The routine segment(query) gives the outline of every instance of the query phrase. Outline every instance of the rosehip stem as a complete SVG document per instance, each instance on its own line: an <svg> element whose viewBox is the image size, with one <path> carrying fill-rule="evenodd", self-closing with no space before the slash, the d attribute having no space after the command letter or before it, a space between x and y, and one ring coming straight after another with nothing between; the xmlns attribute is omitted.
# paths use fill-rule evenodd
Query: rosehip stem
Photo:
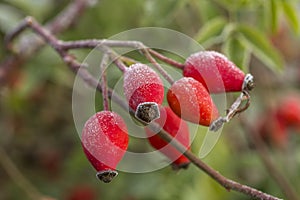
<svg viewBox="0 0 300 200"><path fill-rule="evenodd" d="M107 76L106 69L108 65L109 58L107 54L104 54L104 55L100 64L101 78L101 85L103 101L103 110L109 110L109 102L108 91L107 80Z"/></svg>
<svg viewBox="0 0 300 200"><path fill-rule="evenodd" d="M148 48L145 48L141 50L143 51L145 56L153 65L153 67L155 67L164 78L172 85L174 82L173 78L163 69L165 68L162 68L160 64L155 60L149 52L149 49Z"/></svg>
<svg viewBox="0 0 300 200"><path fill-rule="evenodd" d="M239 97L238 97L227 111L227 113L225 117L220 117L211 123L209 130L212 131L216 132L217 131L221 128L224 123L228 123L234 116L246 110L250 105L250 96L249 92L255 87L254 80L253 76L250 74L246 74L242 86L242 91ZM243 101L246 101L245 105L242 107L240 107Z"/></svg>
<svg viewBox="0 0 300 200"><path fill-rule="evenodd" d="M183 69L184 68L184 64L183 64L172 59L163 55L164 54L161 54L154 50L149 48L149 53L150 53L158 59L166 63L168 63L168 64L180 69Z"/></svg>
<svg viewBox="0 0 300 200"><path fill-rule="evenodd" d="M250 96L247 91L243 91L240 95L231 106L227 111L227 113L225 117L220 117L211 123L209 130L212 131L216 132L217 131L221 128L223 124L228 122L237 114L242 112L248 108L250 104ZM245 103L244 107L240 108L240 104L241 105L243 100L246 100L246 105Z"/></svg>

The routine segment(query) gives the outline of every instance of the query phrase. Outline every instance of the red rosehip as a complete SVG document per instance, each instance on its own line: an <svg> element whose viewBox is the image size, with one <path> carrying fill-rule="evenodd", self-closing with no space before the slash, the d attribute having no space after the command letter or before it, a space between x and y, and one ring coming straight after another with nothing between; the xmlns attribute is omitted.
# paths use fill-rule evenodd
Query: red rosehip
<svg viewBox="0 0 300 200"><path fill-rule="evenodd" d="M170 106L173 111L179 116L183 119L191 122L201 124L199 125L209 126L213 120L218 119L219 115L218 111L209 94L205 88L201 83L190 77L183 77L175 82L170 88L167 94L167 99Z"/></svg>
<svg viewBox="0 0 300 200"><path fill-rule="evenodd" d="M97 177L101 180L106 183L111 181L113 177L117 175L115 168L122 158L128 146L128 136L126 124L123 120L117 113L109 111L102 111L98 112L88 119L83 128L81 140L84 152L90 162L97 171Z"/></svg>
<svg viewBox="0 0 300 200"><path fill-rule="evenodd" d="M261 119L259 119L258 125L258 129L259 133L263 140L275 146L280 148L284 148L287 144L288 140L288 135L287 128L284 121L278 116L275 110L271 110L267 112L267 114Z"/></svg>
<svg viewBox="0 0 300 200"><path fill-rule="evenodd" d="M179 142L183 145L188 149L190 149L190 145L189 130L187 123L180 118L168 107L160 107L160 114L161 112L160 118L155 120L161 127ZM151 145L165 155L171 160L173 165L174 169L187 168L190 162L184 155L171 145L169 144L158 135L149 128L145 126L146 134L148 135L148 139Z"/></svg>
<svg viewBox="0 0 300 200"><path fill-rule="evenodd" d="M195 53L188 57L185 63L185 66L183 70L183 75L186 77L192 77L203 84L207 90L211 93L231 92L242 91L242 87L245 75L236 65L226 58L223 54L213 51L202 51Z"/></svg>
<svg viewBox="0 0 300 200"><path fill-rule="evenodd" d="M288 95L280 100L278 104L277 110L277 114L280 119L288 126L300 128L300 97L295 95Z"/></svg>
<svg viewBox="0 0 300 200"><path fill-rule="evenodd" d="M159 117L158 109L158 105L162 104L164 97L164 89L162 81L155 71L146 65L144 64L139 63L131 65L128 69L125 70L124 75L124 81L123 85L124 91L125 96L129 103L129 105L136 113L137 118L149 123L153 120ZM139 113L144 112L143 115Z"/></svg>

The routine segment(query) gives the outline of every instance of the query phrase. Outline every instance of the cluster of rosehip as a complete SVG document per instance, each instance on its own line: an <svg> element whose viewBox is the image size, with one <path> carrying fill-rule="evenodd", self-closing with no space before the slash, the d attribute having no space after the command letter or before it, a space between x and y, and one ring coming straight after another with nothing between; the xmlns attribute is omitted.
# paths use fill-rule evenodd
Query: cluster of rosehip
<svg viewBox="0 0 300 200"><path fill-rule="evenodd" d="M164 99L164 87L162 81L157 73L147 65L140 63L133 64L124 70L124 79L123 83L124 93L130 107L135 113L135 117L141 121L146 125L153 121L158 124L171 136L183 145L188 149L190 148L189 130L187 124L184 120L204 126L209 126L211 130L217 130L224 122L228 122L233 116L242 110L239 106L242 100L250 97L248 93L253 87L253 77L249 74L245 74L223 55L214 51L200 51L187 58L183 68L183 78L173 82L168 90L167 95L168 106L161 106ZM117 173L115 169L117 165L125 154L128 144L128 136L126 124L120 116L116 113L108 110L104 110L93 115L86 123L83 129L82 136L82 145L85 153L88 159L97 171L97 175L99 179L105 182L110 182ZM183 154L170 145L166 148L167 143L153 130L145 125L145 130L148 136L148 140L152 146L160 151L173 162L172 165L177 168L186 168L190 162ZM220 117L218 110L209 93L236 92L241 92L241 96L227 112L226 117Z"/></svg>

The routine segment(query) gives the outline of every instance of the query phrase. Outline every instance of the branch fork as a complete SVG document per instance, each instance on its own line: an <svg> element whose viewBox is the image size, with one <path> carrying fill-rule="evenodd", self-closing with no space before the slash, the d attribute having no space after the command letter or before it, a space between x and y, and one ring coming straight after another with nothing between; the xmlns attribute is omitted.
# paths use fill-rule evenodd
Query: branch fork
<svg viewBox="0 0 300 200"><path fill-rule="evenodd" d="M6 36L5 43L8 48L12 47L11 43L14 38L27 28L31 29L45 40L45 42L52 46L55 51L59 54L62 59L72 71L78 74L86 83L95 88L100 92L106 92L102 85L89 73L85 67L78 70L82 65L68 51L72 49L102 47L100 48L121 70L125 70L126 66L123 61L123 58L114 52L110 47L131 47L136 49L137 47L142 48L142 51L145 56L162 74L164 77L163 70L158 63L152 56L173 66L179 68L183 68L183 64L169 58L153 50L148 48L141 43L136 41L125 41L103 40L87 40L67 42L58 40L52 33L53 32L47 30L31 17L27 17L15 30ZM249 196L250 197L263 200L280 200L280 199L271 195L267 194L248 186L238 183L223 176L217 171L206 164L183 145L171 137L168 133L163 130L161 130L158 134L166 141L172 144L177 150L185 155L193 164L212 178L227 190L234 190ZM227 115L219 120L215 121L215 124L222 124L228 121L233 117L247 108L250 102L250 97L248 93L251 87L246 84L247 88L243 86L243 91L227 112ZM115 94L112 97L112 89L108 88L107 89L108 96L117 103L124 109L129 111L133 117L136 112L129 108L122 98ZM151 123L148 127L153 127L155 131L159 125L155 123ZM241 104L245 100L246 104L243 108L239 108ZM167 76L165 78L172 84L172 79ZM246 82L251 82L250 76L246 76L247 78ZM106 65L104 61L102 65Z"/></svg>

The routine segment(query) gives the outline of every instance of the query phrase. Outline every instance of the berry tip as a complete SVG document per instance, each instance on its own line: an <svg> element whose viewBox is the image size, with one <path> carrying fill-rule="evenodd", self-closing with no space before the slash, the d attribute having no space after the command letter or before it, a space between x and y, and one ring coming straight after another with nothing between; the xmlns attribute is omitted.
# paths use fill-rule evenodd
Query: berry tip
<svg viewBox="0 0 300 200"><path fill-rule="evenodd" d="M255 87L254 78L251 74L246 74L246 75L243 82L242 88L243 92L245 90L250 91Z"/></svg>
<svg viewBox="0 0 300 200"><path fill-rule="evenodd" d="M110 183L114 177L118 175L118 172L114 170L105 170L97 172L96 177L97 175L97 178L105 183Z"/></svg>
<svg viewBox="0 0 300 200"><path fill-rule="evenodd" d="M136 110L135 113L135 117L141 121L147 124L148 124L154 120L159 118L160 117L160 113L159 108L157 103L153 102L143 102L138 105Z"/></svg>

